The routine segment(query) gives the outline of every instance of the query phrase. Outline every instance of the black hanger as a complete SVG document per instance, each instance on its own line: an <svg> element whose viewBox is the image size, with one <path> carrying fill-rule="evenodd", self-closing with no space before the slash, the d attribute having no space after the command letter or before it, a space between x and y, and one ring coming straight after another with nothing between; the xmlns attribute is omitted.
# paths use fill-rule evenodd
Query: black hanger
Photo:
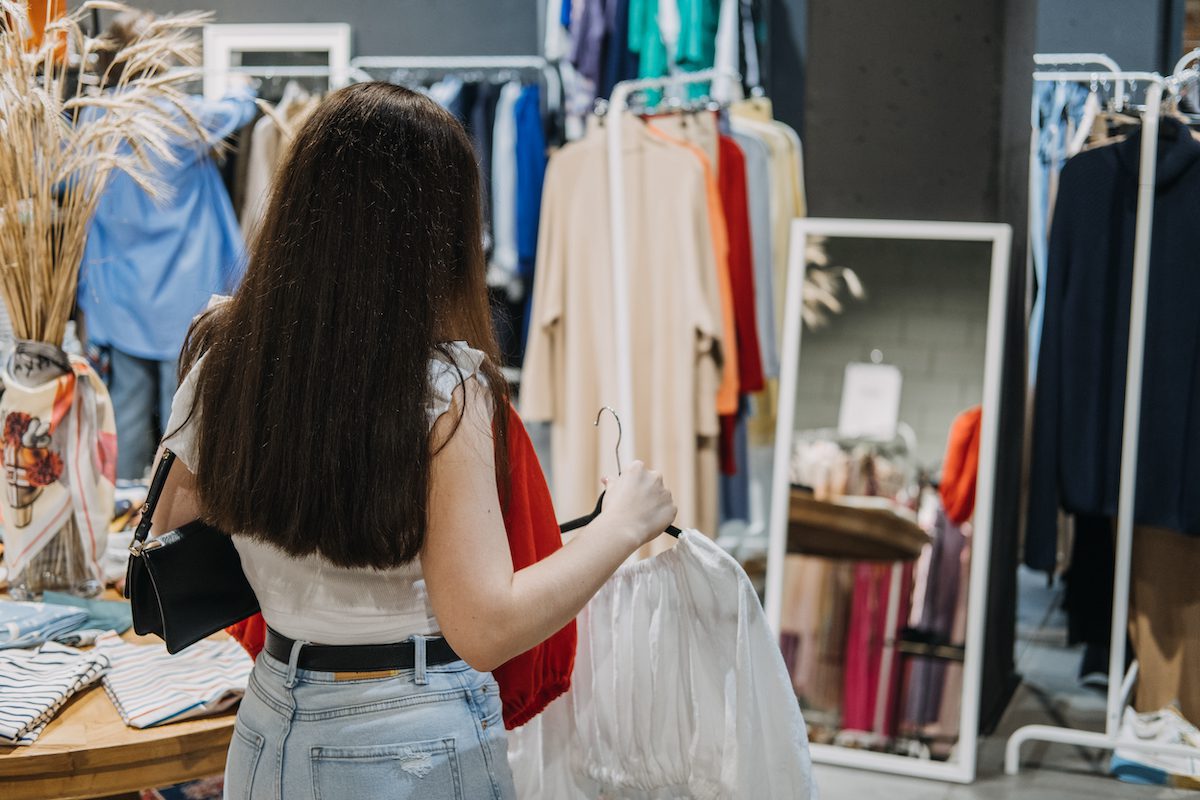
<svg viewBox="0 0 1200 800"><path fill-rule="evenodd" d="M576 530L585 526L594 520L601 513L605 492L601 492L595 507L590 514L560 524L560 531L564 533ZM594 425L598 427L601 415L606 410L611 414L616 422L618 430L618 438L615 450L618 472L620 476L620 453L619 449L622 433L620 420L616 413L611 407L605 406L598 413ZM664 532L678 539L681 530L674 525L669 525Z"/></svg>

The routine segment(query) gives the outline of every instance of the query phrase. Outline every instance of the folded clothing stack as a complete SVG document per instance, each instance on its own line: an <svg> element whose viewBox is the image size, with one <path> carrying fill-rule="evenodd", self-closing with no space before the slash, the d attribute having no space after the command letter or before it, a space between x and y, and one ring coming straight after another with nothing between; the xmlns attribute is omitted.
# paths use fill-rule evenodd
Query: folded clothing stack
<svg viewBox="0 0 1200 800"><path fill-rule="evenodd" d="M43 601L48 604L56 604L62 606L73 606L86 612L86 617L78 627L51 638L60 643L75 646L84 646L93 644L98 637L108 631L115 631L118 635L132 628L131 606L128 602L117 600L87 599L68 594L46 591L43 595Z"/></svg>
<svg viewBox="0 0 1200 800"><path fill-rule="evenodd" d="M96 640L95 651L111 660L112 669L104 678L104 687L126 724L135 728L144 728L219 712L229 708L244 696L253 663L239 643L231 639L221 641L203 640L174 655L168 654L164 645L136 645L125 642L116 635L109 632Z"/></svg>
<svg viewBox="0 0 1200 800"><path fill-rule="evenodd" d="M79 607L45 603L0 601L0 649L33 647L81 627L88 619L88 611Z"/></svg>
<svg viewBox="0 0 1200 800"><path fill-rule="evenodd" d="M133 625L129 603L121 601L89 599L63 593L45 592L41 602L0 601L0 649L33 647L47 641L53 641L72 646L84 646L92 644L99 635L110 630L123 633Z"/></svg>
<svg viewBox="0 0 1200 800"><path fill-rule="evenodd" d="M36 648L0 650L0 744L28 745L33 743L61 706L76 693L91 684L109 668L109 660L105 655L95 652L84 652L48 641Z"/></svg>

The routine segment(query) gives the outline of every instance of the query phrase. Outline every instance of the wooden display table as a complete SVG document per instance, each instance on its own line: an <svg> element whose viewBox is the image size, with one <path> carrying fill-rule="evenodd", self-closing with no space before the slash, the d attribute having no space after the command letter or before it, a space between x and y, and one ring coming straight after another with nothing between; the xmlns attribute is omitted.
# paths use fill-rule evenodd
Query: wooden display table
<svg viewBox="0 0 1200 800"><path fill-rule="evenodd" d="M790 497L787 553L849 560L904 561L915 559L930 540L928 535L915 523L891 511L878 508L862 508L815 499L809 492L792 487Z"/></svg>
<svg viewBox="0 0 1200 800"><path fill-rule="evenodd" d="M34 745L0 747L0 797L4 800L71 800L104 797L213 776L223 772L234 723L236 708L219 715L143 729L129 728L124 722L99 682L73 697L50 722ZM136 643L162 643L155 637L134 635L131 630L123 638ZM116 598L111 591L105 598Z"/></svg>

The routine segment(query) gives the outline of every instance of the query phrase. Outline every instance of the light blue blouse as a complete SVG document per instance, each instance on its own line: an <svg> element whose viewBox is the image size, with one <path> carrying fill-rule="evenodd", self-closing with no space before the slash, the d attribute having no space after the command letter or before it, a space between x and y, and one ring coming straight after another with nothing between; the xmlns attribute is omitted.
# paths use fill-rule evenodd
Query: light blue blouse
<svg viewBox="0 0 1200 800"><path fill-rule="evenodd" d="M248 123L255 115L254 93L245 87L215 102L195 98L195 111L209 137L208 146L182 141L175 147L178 163L160 163L159 178L174 190L165 200L152 200L126 173L114 171L110 176L90 227L81 267L78 297L91 343L110 346L137 357L161 361L177 359L191 319L202 310L212 294L230 292L244 271L244 244L234 211L209 148Z"/></svg>

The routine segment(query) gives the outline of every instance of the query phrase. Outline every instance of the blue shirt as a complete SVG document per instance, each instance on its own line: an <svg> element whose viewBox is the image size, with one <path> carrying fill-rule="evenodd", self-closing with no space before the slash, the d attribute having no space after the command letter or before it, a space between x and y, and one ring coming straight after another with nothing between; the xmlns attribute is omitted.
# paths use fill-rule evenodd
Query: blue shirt
<svg viewBox="0 0 1200 800"><path fill-rule="evenodd" d="M534 274L543 185L547 161L546 148L541 111L539 85L533 84L523 88L515 105L514 112L516 119L516 179L517 199L516 214L517 240L519 260L518 274L530 279Z"/></svg>
<svg viewBox="0 0 1200 800"><path fill-rule="evenodd" d="M91 343L111 346L127 354L146 359L168 361L177 358L192 318L202 310L212 294L232 291L244 268L244 243L233 208L208 148L250 122L255 115L254 94L248 87L215 102L194 98L194 109L209 138L209 143L181 142L175 147L178 163L159 163L158 178L173 190L166 199L153 200L124 172L114 171L110 176L90 227L82 261L78 297Z"/></svg>

